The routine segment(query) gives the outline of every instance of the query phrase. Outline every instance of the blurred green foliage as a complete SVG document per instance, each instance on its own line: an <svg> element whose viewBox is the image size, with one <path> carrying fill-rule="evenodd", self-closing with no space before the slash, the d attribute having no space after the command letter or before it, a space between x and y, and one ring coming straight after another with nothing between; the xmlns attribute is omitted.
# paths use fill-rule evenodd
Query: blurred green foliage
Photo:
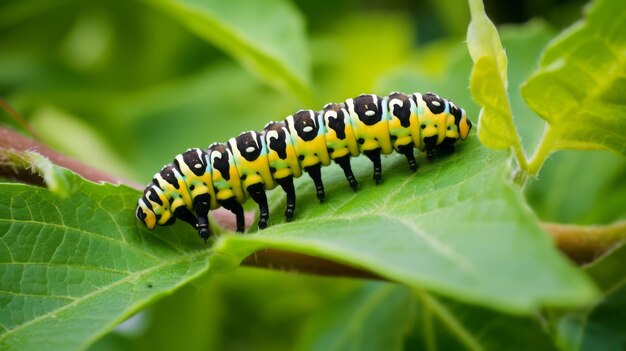
<svg viewBox="0 0 626 351"><path fill-rule="evenodd" d="M254 9L213 7L216 1L90 2L72 0L4 1L0 6L0 94L30 122L44 142L87 163L143 183L178 152L193 146L204 147L214 141L222 141L245 130L261 128L267 121L282 118L299 108L319 108L326 102L342 100L362 92L385 94L391 91L435 91L464 107L475 122L479 110L468 93L471 60L463 42L470 13L464 1L304 1L274 1ZM152 308L137 315L93 345L93 350L134 349L242 350L247 349L270 350L300 348L368 349L368 333L380 332L393 345L410 349L449 349L464 348L505 349L552 348L545 325L532 318L507 316L456 302L421 298L404 288L387 283L365 283L356 280L312 277L240 268L235 274L203 278L155 304ZM567 151L549 158L538 179L531 181L525 192L529 203L542 220L584 224L607 223L626 217L624 209L626 164L623 158L607 152ZM498 23L525 22L532 17L543 17L525 24L501 27L500 34L509 59L508 79L515 120L525 151L530 153L541 135L543 124L523 103L517 88L534 68L546 43L562 28L580 17L581 1L528 1L513 2L486 1L485 7ZM580 328L576 315L567 317L557 328L565 346L571 329ZM455 318L441 320L433 317L433 309L444 309ZM362 304L375 298L383 293L380 302L364 313ZM198 29L208 23L223 32L220 36ZM4 112L0 112L0 121L19 128ZM357 346L341 343L341 338L366 342ZM592 316L609 319L604 309L598 309ZM345 337L346 329L355 333Z"/></svg>

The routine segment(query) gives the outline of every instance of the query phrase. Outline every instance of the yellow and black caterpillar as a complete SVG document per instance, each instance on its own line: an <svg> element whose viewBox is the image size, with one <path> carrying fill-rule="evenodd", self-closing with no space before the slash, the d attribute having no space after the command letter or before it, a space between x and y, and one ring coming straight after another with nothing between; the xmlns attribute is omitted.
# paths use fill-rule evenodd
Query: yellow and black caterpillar
<svg viewBox="0 0 626 351"><path fill-rule="evenodd" d="M260 207L259 229L268 225L269 211L265 191L280 185L287 194L286 221L293 219L296 202L293 178L301 176L303 171L309 174L314 182L319 200L323 202L325 195L320 169L334 161L342 168L351 188L356 190L358 185L351 168L350 158L362 153L372 161L374 166L373 178L377 184L381 181L381 156L395 151L405 155L412 172L418 168L414 155L414 148L425 151L428 159L432 159L434 150L449 152L455 150L453 145L458 139L465 140L472 126L463 109L433 93L406 94L395 92L381 98L376 95L361 95L341 103L329 103L321 111L301 110L282 121L268 123L261 132L253 131L245 132L225 143L213 143L206 149L193 148L176 156L173 162L165 166L154 177L139 200L136 215L149 228L171 224L178 218L193 225L205 241L211 233L208 221L208 210L224 207L236 215L237 231L244 232L244 212L241 204L250 196Z"/></svg>

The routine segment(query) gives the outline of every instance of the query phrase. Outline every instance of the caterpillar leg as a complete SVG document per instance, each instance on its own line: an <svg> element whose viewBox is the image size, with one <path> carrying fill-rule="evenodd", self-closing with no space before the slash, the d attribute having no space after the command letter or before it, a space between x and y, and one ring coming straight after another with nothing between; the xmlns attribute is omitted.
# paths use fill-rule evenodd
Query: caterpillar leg
<svg viewBox="0 0 626 351"><path fill-rule="evenodd" d="M321 203L325 198L325 193L323 184L321 176L321 165L319 162L318 164L311 166L303 168L309 175L313 179L316 189L317 193L317 197Z"/></svg>
<svg viewBox="0 0 626 351"><path fill-rule="evenodd" d="M432 136L428 137L424 137L423 139L425 146L427 158L427 160L432 161L434 158L434 150L436 146L437 138L437 136Z"/></svg>
<svg viewBox="0 0 626 351"><path fill-rule="evenodd" d="M260 213L258 225L259 229L263 229L267 227L269 216L269 208L267 199L263 184L264 183L257 183L252 185L248 186L247 190L254 201L259 205Z"/></svg>
<svg viewBox="0 0 626 351"><path fill-rule="evenodd" d="M278 184L280 185L285 192L287 197L287 201L285 215L287 221L289 222L293 220L296 203L296 195L292 175L281 179L277 179Z"/></svg>
<svg viewBox="0 0 626 351"><path fill-rule="evenodd" d="M218 201L220 205L231 212L236 215L236 231L243 234L245 227L244 210L241 204L237 201L235 197L231 197L231 198L224 200Z"/></svg>
<svg viewBox="0 0 626 351"><path fill-rule="evenodd" d="M406 158L408 162L410 170L413 172L417 171L418 166L415 158L413 149L414 149L413 143L410 143L410 144L398 146L398 148L399 152L403 154Z"/></svg>
<svg viewBox="0 0 626 351"><path fill-rule="evenodd" d="M351 188L355 191L357 191L358 187L358 183L355 178L353 172L351 168L350 159L350 155L345 155L347 156L340 157L335 159L334 161L342 168L346 178L348 181Z"/></svg>
<svg viewBox="0 0 626 351"><path fill-rule="evenodd" d="M434 148L427 147L426 149L426 153L427 159L428 161L432 161L434 158Z"/></svg>
<svg viewBox="0 0 626 351"><path fill-rule="evenodd" d="M195 215L187 208L183 206L179 206L174 212L174 217L173 216L172 219L165 224L169 224L174 222L173 218L175 217L176 218L180 219L188 223L194 227L194 229L197 228L197 223L198 223Z"/></svg>
<svg viewBox="0 0 626 351"><path fill-rule="evenodd" d="M380 159L381 154L381 150L382 149L378 148L377 149L369 150L364 151L363 153L371 160L374 165L374 169L373 178L376 184L380 184L382 180L382 176L381 157Z"/></svg>
<svg viewBox="0 0 626 351"><path fill-rule="evenodd" d="M194 205L194 210L197 216L197 224L196 228L200 237L206 242L208 238L212 233L209 224L208 215L210 207L211 196L208 194L203 194L195 197L193 205Z"/></svg>

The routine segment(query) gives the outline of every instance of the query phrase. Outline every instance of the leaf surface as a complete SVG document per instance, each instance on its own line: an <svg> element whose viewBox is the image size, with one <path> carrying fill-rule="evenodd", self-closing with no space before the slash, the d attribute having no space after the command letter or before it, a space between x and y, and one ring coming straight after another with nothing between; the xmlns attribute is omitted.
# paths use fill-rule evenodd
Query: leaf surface
<svg viewBox="0 0 626 351"><path fill-rule="evenodd" d="M383 161L384 183L376 187L371 180L371 163L363 156L352 162L361 187L356 194L350 190L338 166L323 168L328 200L320 205L315 198L312 183L306 176L297 180L298 206L294 223L281 223L284 204L282 190L272 192L271 226L257 234L242 235L223 235L216 243L216 251L242 258L262 248L274 248L322 257L374 272L388 279L422 289L427 289L459 299L513 312L529 312L542 305L572 306L589 303L595 294L590 282L553 248L548 236L539 229L536 218L524 203L521 194L506 180L510 171L509 156L504 153L493 153L481 146L473 136L453 154L430 163L423 163L417 173L410 174L404 158L394 154Z"/></svg>
<svg viewBox="0 0 626 351"><path fill-rule="evenodd" d="M191 230L190 235L178 236L169 227L150 234L133 216L138 192L125 186L101 185L85 181L72 173L66 171L66 179L73 192L66 198L59 198L47 189L20 184L0 184L0 301L0 348L4 350L71 350L85 347L114 326L159 296L169 293L208 269L209 251L198 243Z"/></svg>
<svg viewBox="0 0 626 351"><path fill-rule="evenodd" d="M550 124L550 135L553 149L608 149L626 156L626 106L626 23L626 8L621 0L596 0L589 9L585 19L581 20L552 41L544 52L539 67L522 87L522 93L526 102L533 110Z"/></svg>

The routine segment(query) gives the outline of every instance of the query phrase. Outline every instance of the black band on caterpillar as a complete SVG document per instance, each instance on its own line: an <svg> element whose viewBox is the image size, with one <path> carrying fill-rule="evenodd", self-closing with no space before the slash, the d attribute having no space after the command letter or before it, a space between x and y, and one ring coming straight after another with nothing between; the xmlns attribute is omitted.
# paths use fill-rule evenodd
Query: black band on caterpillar
<svg viewBox="0 0 626 351"><path fill-rule="evenodd" d="M318 199L323 202L325 195L320 169L334 161L341 167L351 188L356 191L358 186L350 165L350 158L363 154L371 160L374 166L373 178L377 184L382 180L380 157L395 151L404 155L412 172L418 169L414 154L415 148L426 152L428 159L432 159L434 150L452 152L456 141L466 139L472 126L463 109L433 93L406 94L394 92L385 97L374 95L362 95L344 102L327 104L321 111L301 110L282 121L268 123L261 132L253 131L245 132L225 143L213 143L205 150L194 148L176 156L174 161L156 174L139 200L136 215L150 230L157 225L168 225L179 219L189 222L205 241L211 233L208 218L208 211L222 206L234 213L237 219L237 231L244 232L244 221L242 203L251 197L260 207L259 228L268 226L269 212L265 191L280 185L287 195L286 220L293 220L296 204L296 197L293 180L306 171L314 181Z"/></svg>

